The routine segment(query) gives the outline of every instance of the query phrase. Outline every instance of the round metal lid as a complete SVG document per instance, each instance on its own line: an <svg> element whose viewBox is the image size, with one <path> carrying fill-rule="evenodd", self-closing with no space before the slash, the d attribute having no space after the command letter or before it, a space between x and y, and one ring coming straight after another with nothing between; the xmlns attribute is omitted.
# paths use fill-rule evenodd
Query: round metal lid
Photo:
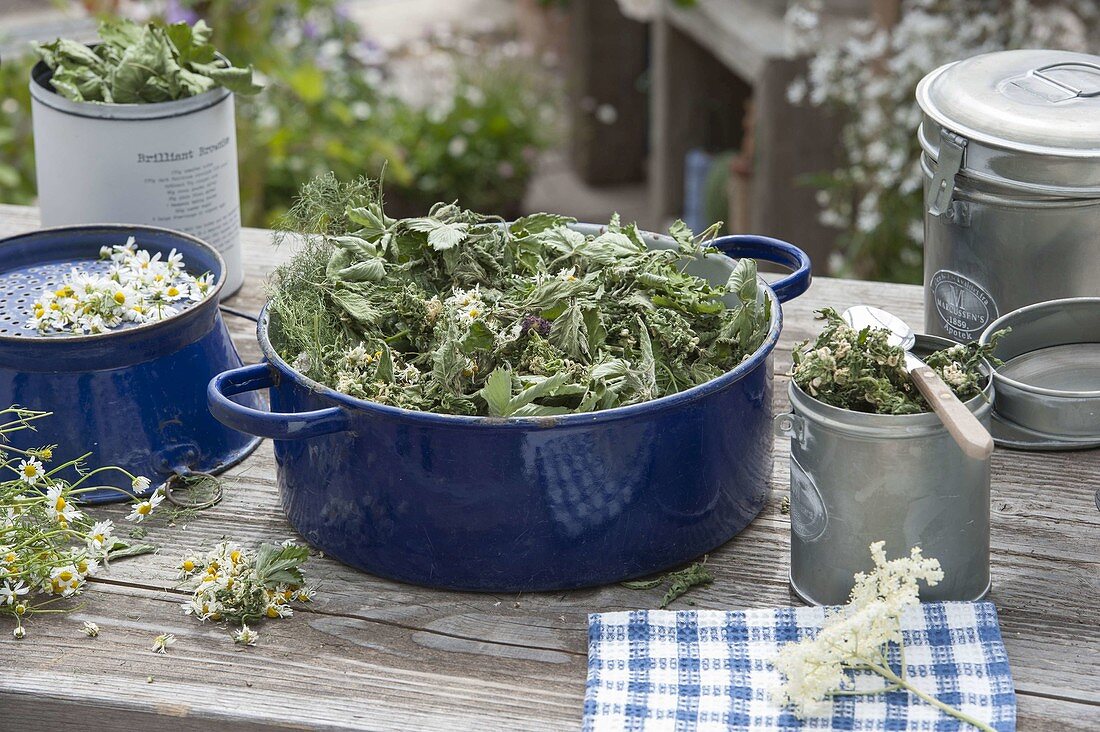
<svg viewBox="0 0 1100 732"><path fill-rule="evenodd" d="M949 130L981 144L1029 153L1067 157L1100 158L1100 56L1063 51L1043 50L1015 50L985 54L945 65L926 76L917 87L917 101L927 116Z"/></svg>

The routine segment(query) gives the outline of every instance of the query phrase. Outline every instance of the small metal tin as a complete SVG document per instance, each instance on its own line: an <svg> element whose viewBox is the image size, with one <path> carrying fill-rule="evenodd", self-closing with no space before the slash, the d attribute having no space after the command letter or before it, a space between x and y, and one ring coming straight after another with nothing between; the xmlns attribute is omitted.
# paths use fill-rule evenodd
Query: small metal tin
<svg viewBox="0 0 1100 732"><path fill-rule="evenodd" d="M916 97L924 114L918 132L925 183L925 248L926 331L966 342L975 340L1001 314L1032 303L1073 296L1100 296L1100 56L1050 50L1014 50L987 54L944 65L927 75L919 84Z"/></svg>
<svg viewBox="0 0 1100 732"><path fill-rule="evenodd" d="M996 331L1011 329L998 342L994 355L1005 363L994 372L997 397L994 405L1000 427L993 435L1008 446L1026 449L1081 449L1100 445L1100 297L1079 297L1043 302L1018 309L994 321L981 336L981 343L988 343Z"/></svg>
<svg viewBox="0 0 1100 732"><path fill-rule="evenodd" d="M806 394L792 379L788 388L793 410L776 418L776 434L791 437L790 474L791 561L789 577L793 591L803 600L816 606L846 603L853 584L853 574L874 568L868 548L874 541L885 541L888 557L907 555L912 546L921 546L925 556L938 559L946 576L940 584L920 590L923 601L970 601L982 598L990 588L989 549L990 461L967 458L935 414L886 415L858 412L827 405ZM992 409L993 383L991 379L982 393L965 404L988 428ZM952 345L953 341L919 334L914 351L921 356Z"/></svg>

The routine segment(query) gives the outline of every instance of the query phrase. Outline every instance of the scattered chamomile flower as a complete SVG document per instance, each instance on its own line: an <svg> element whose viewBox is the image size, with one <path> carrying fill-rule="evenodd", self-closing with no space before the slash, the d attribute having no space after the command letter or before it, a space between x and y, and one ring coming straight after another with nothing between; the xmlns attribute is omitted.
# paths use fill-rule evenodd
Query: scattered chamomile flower
<svg viewBox="0 0 1100 732"><path fill-rule="evenodd" d="M255 646L260 634L250 629L247 624L242 624L241 628L232 635L235 643L246 646Z"/></svg>
<svg viewBox="0 0 1100 732"><path fill-rule="evenodd" d="M240 623L243 628L248 628L247 623L269 618L273 619L290 617L293 613L292 603L312 602L316 589L306 585L300 566L309 556L308 548L288 542L281 545L263 544L254 553L231 541L223 541L204 554L190 554L184 557L178 566L179 575L193 591L192 597L181 604L183 612L203 622L208 620Z"/></svg>
<svg viewBox="0 0 1100 732"><path fill-rule="evenodd" d="M134 237L129 237L126 244L100 248L100 258L108 262L106 272L83 272L73 269L59 287L45 289L31 306L31 315L25 326L44 334L55 333L88 334L107 332L125 323L139 324L159 321L178 313L185 302L199 302L208 295L214 281L210 272L197 277L187 273L181 253L172 250L166 258L137 248Z"/></svg>
<svg viewBox="0 0 1100 732"><path fill-rule="evenodd" d="M97 624L91 621L85 621L82 628L83 632L89 637L93 638L98 637L100 630Z"/></svg>
<svg viewBox="0 0 1100 732"><path fill-rule="evenodd" d="M139 523L149 516L160 504L164 500L164 496L162 492L158 490L146 499L133 504L130 512L126 517L127 520L135 523Z"/></svg>
<svg viewBox="0 0 1100 732"><path fill-rule="evenodd" d="M21 480L30 485L35 485L39 483L45 475L45 471L42 462L34 458L26 459L20 461L17 469Z"/></svg>
<svg viewBox="0 0 1100 732"><path fill-rule="evenodd" d="M13 636L15 639L20 640L24 638L26 634L25 628L21 625L18 625L13 631Z"/></svg>
<svg viewBox="0 0 1100 732"><path fill-rule="evenodd" d="M67 497L69 493L68 488L60 484L55 484L46 490L46 515L53 521L63 527L67 526L77 519L83 516L82 512L77 509Z"/></svg>
<svg viewBox="0 0 1100 732"><path fill-rule="evenodd" d="M150 478L143 476L135 476L132 480L132 490L137 494L143 493L150 487L151 483Z"/></svg>
<svg viewBox="0 0 1100 732"><path fill-rule="evenodd" d="M152 648L153 652L167 655L168 647L172 645L177 641L174 635L170 633L166 633L156 637Z"/></svg>
<svg viewBox="0 0 1100 732"><path fill-rule="evenodd" d="M13 585L11 579L5 579L2 586L0 586L0 605L14 605L20 596L28 594L31 589L25 585L24 580L16 580Z"/></svg>
<svg viewBox="0 0 1100 732"><path fill-rule="evenodd" d="M114 527L112 520L96 521L89 532L86 540L89 549L93 551L107 551L114 545L115 541L113 534Z"/></svg>

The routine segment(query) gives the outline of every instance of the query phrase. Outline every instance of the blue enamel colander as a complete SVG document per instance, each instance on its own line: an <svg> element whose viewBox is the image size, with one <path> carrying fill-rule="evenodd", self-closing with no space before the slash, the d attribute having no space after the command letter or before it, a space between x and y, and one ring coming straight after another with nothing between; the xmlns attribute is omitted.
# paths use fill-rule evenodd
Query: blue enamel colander
<svg viewBox="0 0 1100 732"><path fill-rule="evenodd" d="M12 404L53 414L35 422L36 429L9 434L11 446L25 450L56 444L50 465L62 465L87 453L85 467L117 466L152 480L151 491L174 475L218 472L242 460L259 441L226 427L213 418L206 407L205 386L214 375L242 364L222 319L217 303L225 277L225 266L218 252L197 238L167 229L126 225L89 225L44 229L0 240L0 409ZM125 243L133 235L138 248L166 257L173 248L180 253L190 274L212 273L214 281L206 298L159 322L123 325L106 333L86 335L44 335L27 326L33 304L45 288L58 288L73 270L89 274L104 272L109 264L100 260L100 247ZM119 474L103 473L104 488L82 495L82 500L95 503L126 499L124 494L107 486L131 490L127 480ZM240 404L260 406L256 395L244 395ZM60 477L76 480L77 472Z"/></svg>

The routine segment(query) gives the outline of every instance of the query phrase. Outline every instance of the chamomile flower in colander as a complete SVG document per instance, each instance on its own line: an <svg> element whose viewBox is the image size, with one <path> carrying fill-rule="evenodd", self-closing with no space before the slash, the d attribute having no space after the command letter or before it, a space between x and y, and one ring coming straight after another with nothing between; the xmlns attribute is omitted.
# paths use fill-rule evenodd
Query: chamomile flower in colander
<svg viewBox="0 0 1100 732"><path fill-rule="evenodd" d="M187 272L182 254L173 249L167 256L138 248L134 238L130 236L125 244L101 247L100 260L108 265L105 271L101 264L92 271L84 271L74 268L65 281L44 290L32 305L27 327L43 334L61 333L84 334L103 333L127 324L141 324L159 321L175 315L187 304L201 301L208 295L214 283L213 275L209 273L196 277Z"/></svg>

